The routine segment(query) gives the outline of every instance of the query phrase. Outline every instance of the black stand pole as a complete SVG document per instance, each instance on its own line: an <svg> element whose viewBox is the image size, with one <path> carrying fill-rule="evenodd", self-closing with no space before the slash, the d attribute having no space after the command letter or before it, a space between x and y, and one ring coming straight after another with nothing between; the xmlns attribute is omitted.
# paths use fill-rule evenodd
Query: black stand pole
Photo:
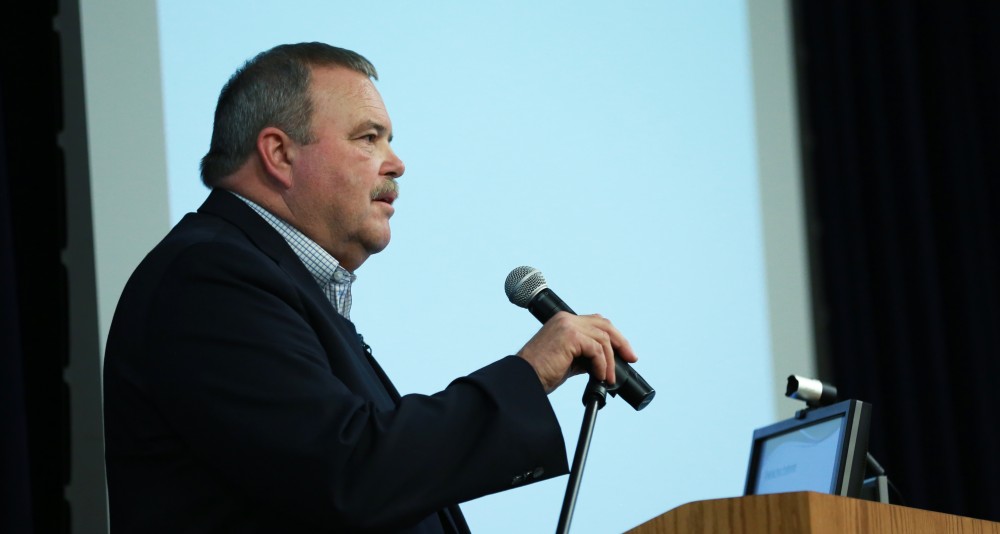
<svg viewBox="0 0 1000 534"><path fill-rule="evenodd" d="M607 385L603 382L599 382L591 379L583 395L583 402L586 407L584 418L570 474L566 492L557 528L557 534L568 534L572 516L575 506L582 478L582 474L589 450L598 411L606 404Z"/></svg>

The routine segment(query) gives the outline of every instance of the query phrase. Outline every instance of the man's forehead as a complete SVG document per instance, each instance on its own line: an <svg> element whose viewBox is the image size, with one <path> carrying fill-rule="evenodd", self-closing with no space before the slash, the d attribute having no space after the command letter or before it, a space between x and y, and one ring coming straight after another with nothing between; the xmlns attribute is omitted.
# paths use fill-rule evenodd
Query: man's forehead
<svg viewBox="0 0 1000 534"><path fill-rule="evenodd" d="M373 120L388 127L389 119L384 103L372 80L365 74L343 67L314 67L312 71L311 90L314 100L318 104L325 103L352 115L359 115L358 119Z"/></svg>
<svg viewBox="0 0 1000 534"><path fill-rule="evenodd" d="M345 67L335 66L333 67L313 67L311 74L311 90L317 96L323 98L342 99L358 101L362 105L374 105L385 108L380 95L371 79L364 74Z"/></svg>

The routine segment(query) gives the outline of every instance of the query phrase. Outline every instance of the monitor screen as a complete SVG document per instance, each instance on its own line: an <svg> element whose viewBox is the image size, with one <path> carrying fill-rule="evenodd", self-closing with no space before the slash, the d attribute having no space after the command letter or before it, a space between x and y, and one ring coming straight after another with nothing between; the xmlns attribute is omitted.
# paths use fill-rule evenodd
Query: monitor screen
<svg viewBox="0 0 1000 534"><path fill-rule="evenodd" d="M867 450L868 425L870 406L859 401L845 401L831 406L800 411L796 417L755 430L745 491L746 495L806 491L853 496L859 496Z"/></svg>
<svg viewBox="0 0 1000 534"><path fill-rule="evenodd" d="M761 446L760 465L757 472L754 494L764 494L806 490L827 493L831 492L836 481L837 467L837 451L843 431L843 416L831 419L776 435L764 440Z"/></svg>

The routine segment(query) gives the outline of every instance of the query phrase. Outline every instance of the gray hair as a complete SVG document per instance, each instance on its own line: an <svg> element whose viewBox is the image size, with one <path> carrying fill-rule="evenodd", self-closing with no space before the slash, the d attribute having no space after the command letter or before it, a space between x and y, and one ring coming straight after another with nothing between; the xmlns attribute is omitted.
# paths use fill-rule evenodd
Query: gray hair
<svg viewBox="0 0 1000 534"><path fill-rule="evenodd" d="M279 128L298 143L305 144L313 142L311 131L312 102L309 93L312 67L339 66L348 68L377 80L376 68L364 57L352 51L317 42L280 45L259 54L236 71L222 89L216 108L213 132L209 151L201 161L202 182L209 187L213 187L244 164L256 148L256 139L261 129L271 126Z"/></svg>

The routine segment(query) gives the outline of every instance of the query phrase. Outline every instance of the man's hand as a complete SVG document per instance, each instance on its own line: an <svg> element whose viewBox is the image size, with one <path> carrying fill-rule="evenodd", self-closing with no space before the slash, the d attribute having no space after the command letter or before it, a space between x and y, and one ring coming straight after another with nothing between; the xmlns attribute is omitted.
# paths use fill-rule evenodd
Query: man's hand
<svg viewBox="0 0 1000 534"><path fill-rule="evenodd" d="M597 314L580 316L560 311L545 323L542 327L517 354L531 365L537 373L546 393L550 393L562 384L568 377L585 372L588 367L593 378L613 384L615 380L614 356L616 351L623 360L630 363L635 362L637 358L628 342L610 321Z"/></svg>

